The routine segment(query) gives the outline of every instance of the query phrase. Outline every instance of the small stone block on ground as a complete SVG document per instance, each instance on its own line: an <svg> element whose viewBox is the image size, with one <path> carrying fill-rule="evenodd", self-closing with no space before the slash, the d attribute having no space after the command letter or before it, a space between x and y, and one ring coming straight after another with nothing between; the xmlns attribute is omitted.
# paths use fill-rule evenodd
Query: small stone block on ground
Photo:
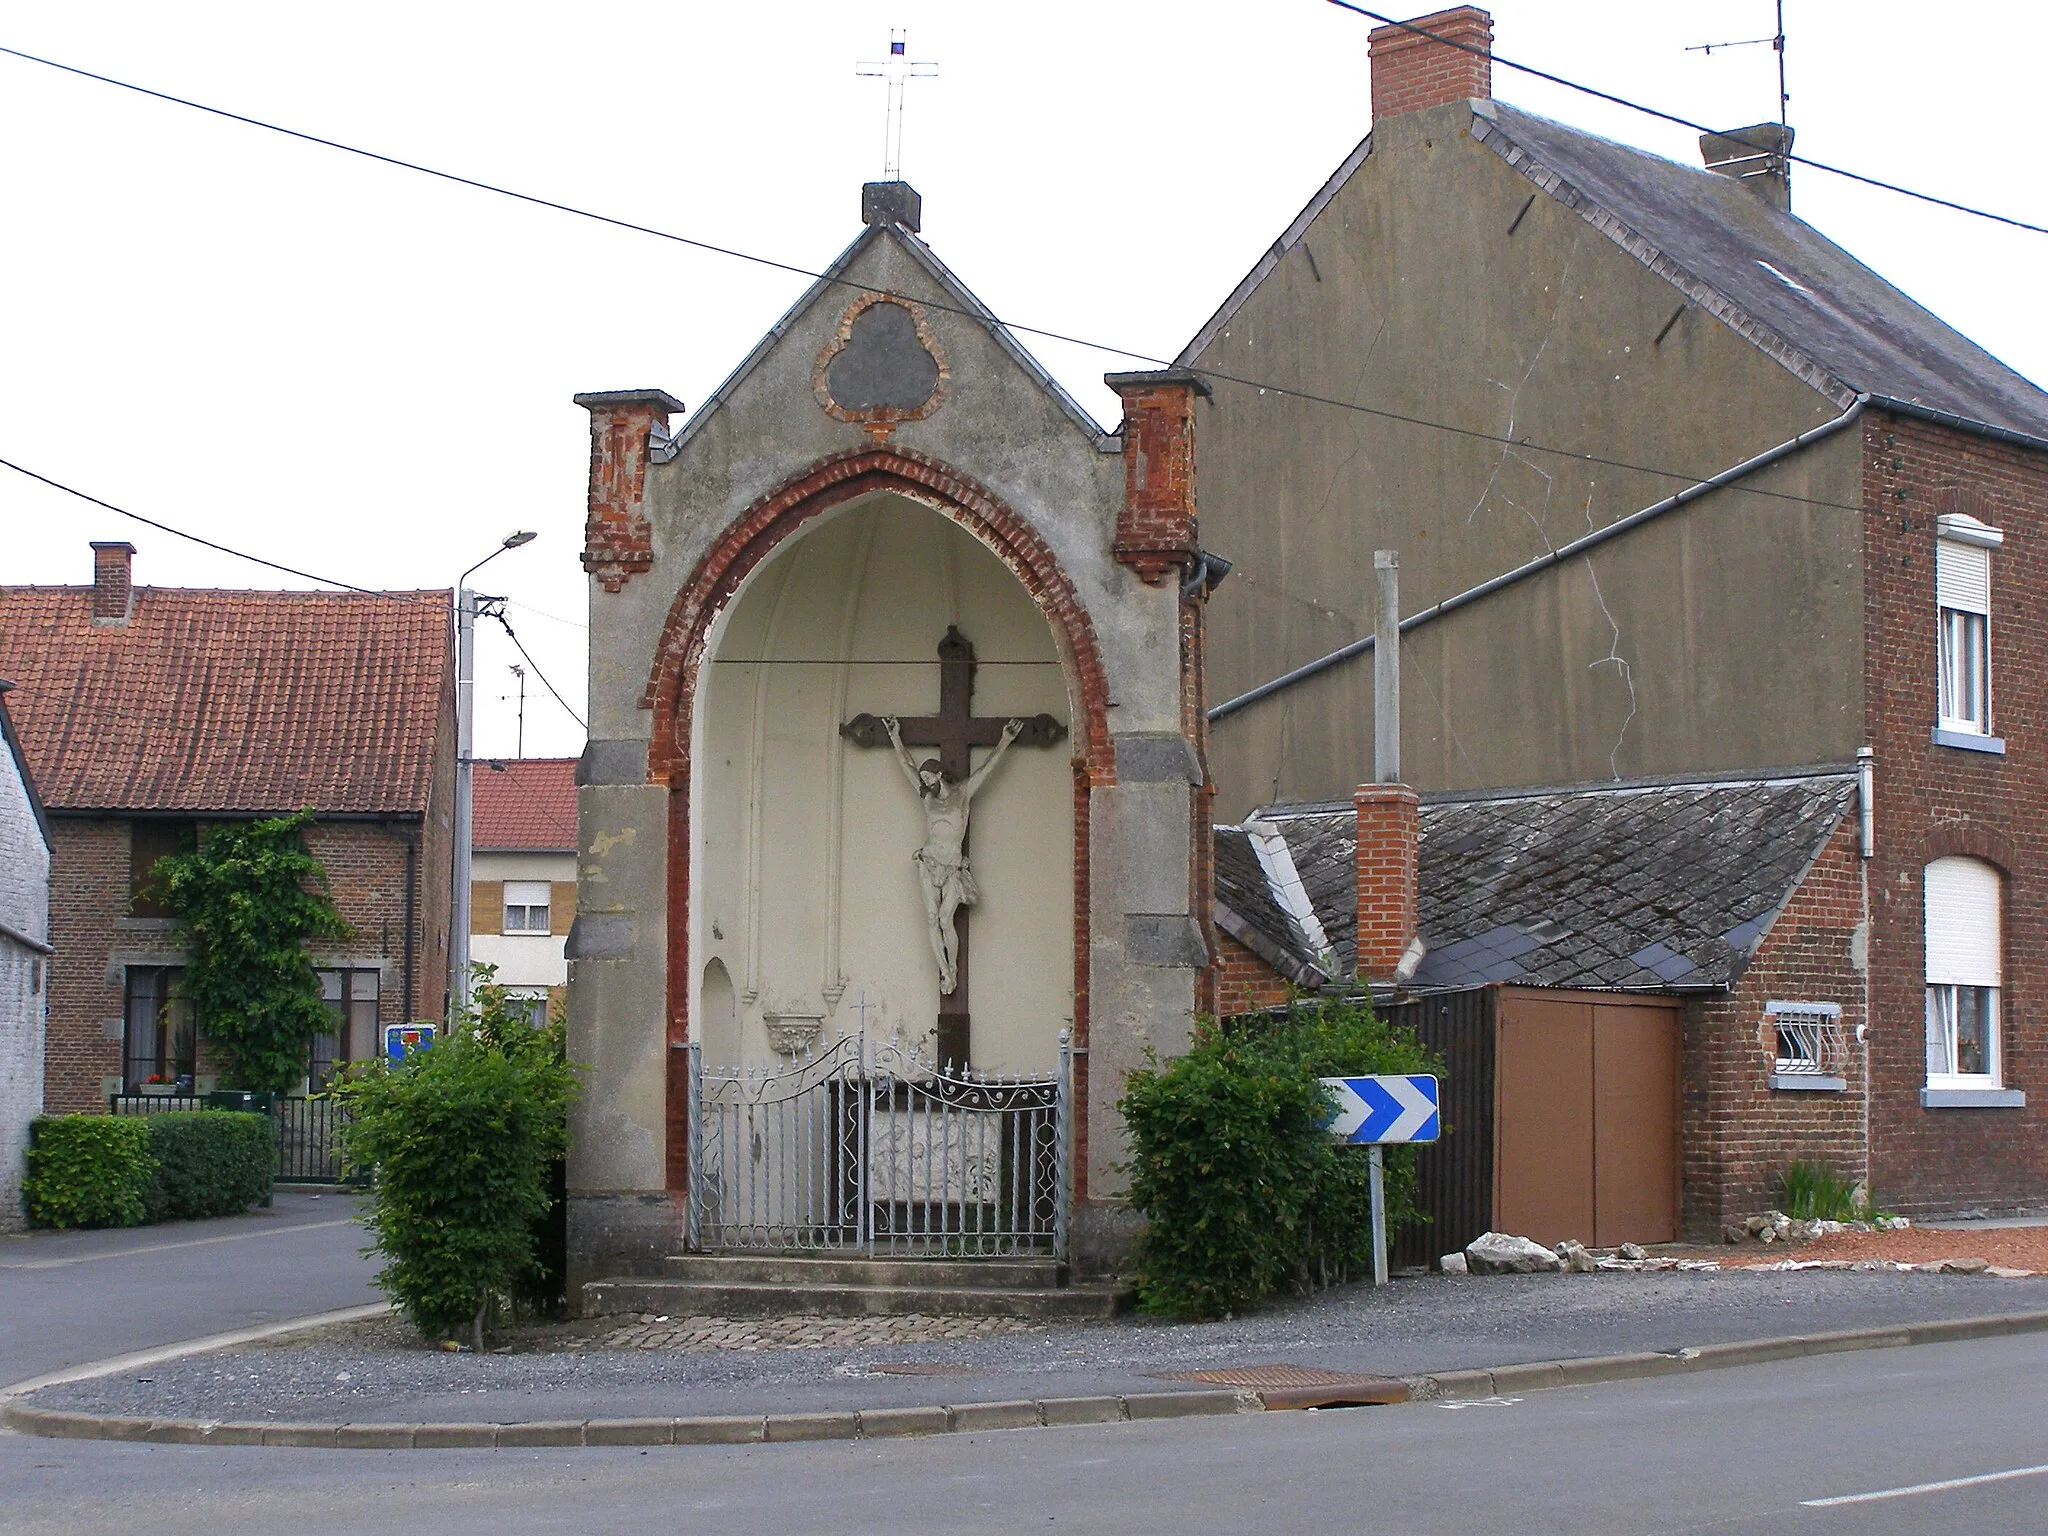
<svg viewBox="0 0 2048 1536"><path fill-rule="evenodd" d="M758 1443L768 1438L764 1416L716 1415L678 1418L672 1421L672 1443L677 1445Z"/></svg>
<svg viewBox="0 0 2048 1536"><path fill-rule="evenodd" d="M574 1421L538 1421L496 1425L496 1443L498 1447L545 1447L583 1445L583 1421Z"/></svg>
<svg viewBox="0 0 2048 1536"><path fill-rule="evenodd" d="M852 1439L858 1434L858 1416L851 1412L841 1413L799 1413L770 1415L766 1424L766 1439L772 1442L843 1439Z"/></svg>
<svg viewBox="0 0 2048 1536"><path fill-rule="evenodd" d="M1015 1400L1002 1402L956 1405L952 1409L955 1431L960 1432L975 1432L1037 1427L1041 1424L1039 1405L1036 1401Z"/></svg>
<svg viewBox="0 0 2048 1536"><path fill-rule="evenodd" d="M594 1419L585 1425L583 1444L591 1446L633 1447L674 1444L674 1420L667 1418Z"/></svg>
<svg viewBox="0 0 2048 1536"><path fill-rule="evenodd" d="M1132 1421L1214 1415L1232 1414L1238 1411L1238 1394L1228 1390L1187 1390L1126 1395L1124 1401L1128 1416Z"/></svg>
<svg viewBox="0 0 2048 1536"><path fill-rule="evenodd" d="M951 1416L945 1407L906 1407L863 1410L858 1415L860 1435L864 1438L896 1437L947 1433L951 1427Z"/></svg>
<svg viewBox="0 0 2048 1536"><path fill-rule="evenodd" d="M1092 1396L1044 1400L1040 1405L1046 1426L1069 1426L1121 1421L1125 1416L1123 1399L1112 1396Z"/></svg>

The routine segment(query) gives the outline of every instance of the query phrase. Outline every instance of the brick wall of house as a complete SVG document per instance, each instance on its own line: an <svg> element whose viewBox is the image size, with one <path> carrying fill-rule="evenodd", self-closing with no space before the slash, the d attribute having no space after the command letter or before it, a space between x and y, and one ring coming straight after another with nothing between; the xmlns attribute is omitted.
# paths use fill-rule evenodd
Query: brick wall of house
<svg viewBox="0 0 2048 1536"><path fill-rule="evenodd" d="M169 920L127 916L130 890L130 824L123 818L54 816L50 938L57 951L51 962L45 1073L45 1108L53 1113L104 1109L103 1084L121 1073L124 970L127 965L177 965L182 958ZM406 897L406 843L418 833L414 822L327 822L308 829L308 846L327 870L337 908L356 931L351 939L322 950L331 957L386 962L379 1013L385 1023L430 1014L422 1001L441 998L446 951L434 941L445 934L446 895L436 903L429 857L420 858L413 928L415 975L410 1007L403 986ZM201 1071L209 1065L202 1045Z"/></svg>
<svg viewBox="0 0 2048 1536"><path fill-rule="evenodd" d="M1296 989L1263 960L1233 937L1218 930L1216 936L1217 963L1214 968L1216 997L1215 1013L1219 1018L1286 1004Z"/></svg>
<svg viewBox="0 0 2048 1536"><path fill-rule="evenodd" d="M1792 1160L1816 1161L1851 1183L1866 1179L1864 1048L1856 1042L1857 1027L1865 1022L1865 975L1860 965L1859 927L1864 922L1864 895L1856 816L1853 812L1837 827L1729 995L1690 1003L1683 1027L1683 1223L1694 1234L1713 1235L1721 1224L1779 1205L1778 1177ZM1771 1002L1831 1002L1840 1006L1846 1088L1836 1093L1771 1088L1772 1055L1764 1048L1765 1006Z"/></svg>
<svg viewBox="0 0 2048 1536"><path fill-rule="evenodd" d="M1876 852L1871 864L1872 1178L1880 1201L1903 1212L2048 1204L2048 455L1872 410L1864 417L1865 485L1866 733L1876 755ZM1925 996L1922 872L1926 862L1952 854L1985 859L2004 871L2003 1083L2028 1095L2025 1109L1923 1109ZM1930 740L1937 709L1935 517L1948 511L1964 511L2004 531L2004 547L1992 552L1991 645L1992 732L2006 742L2003 756L1939 747Z"/></svg>

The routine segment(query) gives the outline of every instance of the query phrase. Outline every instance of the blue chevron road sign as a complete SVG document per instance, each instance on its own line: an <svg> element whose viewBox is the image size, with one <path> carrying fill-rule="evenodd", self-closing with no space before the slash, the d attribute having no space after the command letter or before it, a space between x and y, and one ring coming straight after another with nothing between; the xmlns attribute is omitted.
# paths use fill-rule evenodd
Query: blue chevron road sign
<svg viewBox="0 0 2048 1536"><path fill-rule="evenodd" d="M1320 1079L1333 1104L1333 1116L1328 1129L1339 1139L1356 1146L1434 1142L1440 1135L1438 1079L1430 1075L1348 1077L1327 1077Z"/></svg>

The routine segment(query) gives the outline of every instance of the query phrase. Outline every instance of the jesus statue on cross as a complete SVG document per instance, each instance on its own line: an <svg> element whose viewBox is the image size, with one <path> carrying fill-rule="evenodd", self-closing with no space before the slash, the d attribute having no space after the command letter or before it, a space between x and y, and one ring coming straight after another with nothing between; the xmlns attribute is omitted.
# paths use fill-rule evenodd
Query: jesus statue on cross
<svg viewBox="0 0 2048 1536"><path fill-rule="evenodd" d="M1026 725L1021 718L1008 719L989 758L958 785L948 779L936 758L917 765L903 742L900 723L896 716L885 716L882 720L901 771L919 797L925 820L924 842L912 856L919 867L920 885L927 912L930 940L939 971L941 994L955 991L958 941L954 918L961 907L972 907L980 897L965 851L970 802Z"/></svg>

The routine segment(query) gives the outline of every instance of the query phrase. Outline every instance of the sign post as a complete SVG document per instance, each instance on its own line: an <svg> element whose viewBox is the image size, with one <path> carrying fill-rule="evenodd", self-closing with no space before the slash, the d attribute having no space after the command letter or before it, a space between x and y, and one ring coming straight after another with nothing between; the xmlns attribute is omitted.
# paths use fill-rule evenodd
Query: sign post
<svg viewBox="0 0 2048 1536"><path fill-rule="evenodd" d="M1369 1179L1375 1287L1388 1284L1388 1256L1385 1210L1383 1145L1436 1142L1440 1135L1440 1084L1432 1074L1349 1078L1327 1077L1320 1080L1333 1105L1330 1133L1344 1143L1368 1147Z"/></svg>

